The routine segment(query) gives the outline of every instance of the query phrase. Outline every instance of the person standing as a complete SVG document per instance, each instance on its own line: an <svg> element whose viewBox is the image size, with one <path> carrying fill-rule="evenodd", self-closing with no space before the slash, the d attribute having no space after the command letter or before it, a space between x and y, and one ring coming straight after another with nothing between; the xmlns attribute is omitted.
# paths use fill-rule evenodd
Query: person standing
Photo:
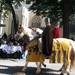
<svg viewBox="0 0 75 75"><path fill-rule="evenodd" d="M50 23L50 19L48 18L46 18L45 21L46 26L42 34L42 53L47 56L51 55L52 54L52 50L53 38L52 28Z"/></svg>
<svg viewBox="0 0 75 75"><path fill-rule="evenodd" d="M60 27L60 22L57 22L55 25L54 29L53 30L53 38L60 38L60 29L59 25Z"/></svg>

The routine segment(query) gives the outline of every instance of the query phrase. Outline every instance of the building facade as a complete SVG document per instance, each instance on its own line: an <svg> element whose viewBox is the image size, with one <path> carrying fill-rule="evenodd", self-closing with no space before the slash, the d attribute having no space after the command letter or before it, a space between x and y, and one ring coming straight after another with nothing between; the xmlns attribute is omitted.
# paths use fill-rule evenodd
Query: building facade
<svg viewBox="0 0 75 75"><path fill-rule="evenodd" d="M43 18L40 16L36 16L36 14L32 13L34 12L28 11L28 9L30 6L30 4L24 4L20 7L17 8L19 9L16 9L14 8L16 14L16 18L18 23L18 27L20 24L24 27L45 27L44 18ZM9 34L13 33L14 29L13 24L13 19L12 14L11 12L8 16L8 18L4 20L3 19L1 24L5 24L7 26L3 27L0 27L0 36L1 38L3 34L6 33L7 33L8 36Z"/></svg>

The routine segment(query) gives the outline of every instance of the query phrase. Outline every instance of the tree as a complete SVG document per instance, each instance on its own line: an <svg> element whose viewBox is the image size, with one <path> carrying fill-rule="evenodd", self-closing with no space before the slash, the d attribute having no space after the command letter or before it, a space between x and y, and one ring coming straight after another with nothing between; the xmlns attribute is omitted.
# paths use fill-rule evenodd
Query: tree
<svg viewBox="0 0 75 75"><path fill-rule="evenodd" d="M18 27L16 26L18 26L16 22L16 17L14 9L15 8L13 7L18 8L18 6L21 6L21 2L25 0L0 0L1 6L0 11L0 15L1 13L3 17L7 17L7 15L11 12L12 12L14 24L14 31L16 34Z"/></svg>
<svg viewBox="0 0 75 75"><path fill-rule="evenodd" d="M75 14L75 1L73 0L31 0L33 3L29 9L30 10L31 10L35 13L37 14L35 15L41 15L42 16L49 17L52 19L50 20L55 22L59 19L62 18L63 30L63 37L65 38L69 38L69 16L70 18L71 14Z"/></svg>

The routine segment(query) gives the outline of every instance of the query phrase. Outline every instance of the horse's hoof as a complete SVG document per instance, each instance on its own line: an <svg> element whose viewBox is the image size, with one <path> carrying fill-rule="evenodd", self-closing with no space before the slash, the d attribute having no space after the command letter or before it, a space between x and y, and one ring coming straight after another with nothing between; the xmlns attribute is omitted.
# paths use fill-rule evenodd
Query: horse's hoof
<svg viewBox="0 0 75 75"><path fill-rule="evenodd" d="M60 75L64 75L62 72Z"/></svg>
<svg viewBox="0 0 75 75"><path fill-rule="evenodd" d="M67 71L67 75L70 75L69 71L68 73Z"/></svg>
<svg viewBox="0 0 75 75"><path fill-rule="evenodd" d="M61 69L58 70L61 71L62 71L62 67Z"/></svg>
<svg viewBox="0 0 75 75"><path fill-rule="evenodd" d="M46 64L42 63L42 64L46 69Z"/></svg>
<svg viewBox="0 0 75 75"><path fill-rule="evenodd" d="M37 71L36 70L36 74L42 73L41 72L41 70Z"/></svg>
<svg viewBox="0 0 75 75"><path fill-rule="evenodd" d="M46 65L42 65L45 67L46 69Z"/></svg>
<svg viewBox="0 0 75 75"><path fill-rule="evenodd" d="M40 74L40 72L36 72L36 74Z"/></svg>
<svg viewBox="0 0 75 75"><path fill-rule="evenodd" d="M62 73L59 75L70 75L68 72L64 74Z"/></svg>
<svg viewBox="0 0 75 75"><path fill-rule="evenodd" d="M25 69L23 67L22 71L25 72Z"/></svg>

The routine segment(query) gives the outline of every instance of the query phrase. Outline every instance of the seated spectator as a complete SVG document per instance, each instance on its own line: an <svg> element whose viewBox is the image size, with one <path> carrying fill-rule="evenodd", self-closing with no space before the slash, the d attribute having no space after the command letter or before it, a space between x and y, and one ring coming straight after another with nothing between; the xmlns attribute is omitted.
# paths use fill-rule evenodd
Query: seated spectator
<svg viewBox="0 0 75 75"><path fill-rule="evenodd" d="M22 44L24 42L23 38L20 38L18 41L18 43Z"/></svg>
<svg viewBox="0 0 75 75"><path fill-rule="evenodd" d="M8 45L8 49L7 53L9 58L17 58L17 55L16 46L14 46L14 42L15 41L11 40L9 46Z"/></svg>
<svg viewBox="0 0 75 75"><path fill-rule="evenodd" d="M7 54L8 46L6 40L4 40L2 45L1 43L0 50L0 54L1 58L7 58Z"/></svg>
<svg viewBox="0 0 75 75"><path fill-rule="evenodd" d="M20 58L18 59L22 58L22 49L19 42L18 42L16 46L17 58Z"/></svg>
<svg viewBox="0 0 75 75"><path fill-rule="evenodd" d="M5 32L2 37L2 39L7 39L7 34Z"/></svg>
<svg viewBox="0 0 75 75"><path fill-rule="evenodd" d="M5 32L1 38L1 43L2 43L5 41L3 40L7 40L7 34Z"/></svg>

